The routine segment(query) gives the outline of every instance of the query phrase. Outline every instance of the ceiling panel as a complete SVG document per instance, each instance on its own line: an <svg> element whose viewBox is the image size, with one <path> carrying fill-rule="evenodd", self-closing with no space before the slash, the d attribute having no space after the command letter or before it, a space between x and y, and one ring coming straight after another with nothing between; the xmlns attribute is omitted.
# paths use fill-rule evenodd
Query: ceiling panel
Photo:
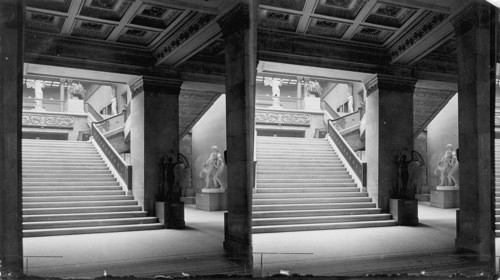
<svg viewBox="0 0 500 280"><path fill-rule="evenodd" d="M75 25L72 32L72 35L80 37L84 37L96 39L101 39L105 40L109 35L115 26L108 24L97 22L82 20L76 20Z"/></svg>
<svg viewBox="0 0 500 280"><path fill-rule="evenodd" d="M263 5L281 8L286 9L299 11L303 11L306 0L260 0L260 4Z"/></svg>
<svg viewBox="0 0 500 280"><path fill-rule="evenodd" d="M46 0L42 1L38 0L26 0L26 6L29 7L41 9L45 9L60 12L67 13L69 10L71 2L71 0Z"/></svg>
<svg viewBox="0 0 500 280"><path fill-rule="evenodd" d="M133 24L146 26L155 28L164 29L168 27L183 11L178 9L174 9L165 7L162 7L150 4L144 4L138 11L134 17L131 22Z"/></svg>
<svg viewBox="0 0 500 280"><path fill-rule="evenodd" d="M118 38L117 40L118 42L147 46L161 33L153 31L152 31L135 28L125 27L127 28L124 28L121 34Z"/></svg>
<svg viewBox="0 0 500 280"><path fill-rule="evenodd" d="M379 28L370 27L364 26L360 26L356 31L356 32L352 38L352 40L356 41L381 45L393 34L394 34L394 31L386 30Z"/></svg>
<svg viewBox="0 0 500 280"><path fill-rule="evenodd" d="M382 3L378 3L375 7L372 12L365 21L369 23L399 28L405 23L406 23L409 18L414 15L417 11L416 9L406 8L402 6L393 5Z"/></svg>
<svg viewBox="0 0 500 280"><path fill-rule="evenodd" d="M314 12L315 14L334 17L347 19L354 20L361 9L366 3L366 0L320 0Z"/></svg>
<svg viewBox="0 0 500 280"><path fill-rule="evenodd" d="M347 29L349 28L350 24L344 23L338 21L322 19L312 18L310 21L308 29L307 34L330 37L333 38L341 38Z"/></svg>
<svg viewBox="0 0 500 280"><path fill-rule="evenodd" d="M28 11L26 13L26 27L30 29L57 34L61 32L62 26L64 25L65 19L64 17L53 15L43 13L39 13Z"/></svg>
<svg viewBox="0 0 500 280"><path fill-rule="evenodd" d="M125 0L86 0L82 8L81 7L80 15L90 17L108 20L116 21L120 21L122 17L131 5L133 1Z"/></svg>
<svg viewBox="0 0 500 280"><path fill-rule="evenodd" d="M283 31L288 31L295 32L297 28L298 24L300 20L300 16L298 15L284 12L265 9L259 9L259 19L260 17L259 26L262 28L275 29Z"/></svg>

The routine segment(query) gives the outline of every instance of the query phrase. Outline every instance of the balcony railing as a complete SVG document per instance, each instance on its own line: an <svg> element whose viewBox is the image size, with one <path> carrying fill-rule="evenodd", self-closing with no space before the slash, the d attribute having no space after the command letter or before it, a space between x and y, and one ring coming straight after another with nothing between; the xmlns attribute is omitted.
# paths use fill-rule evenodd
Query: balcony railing
<svg viewBox="0 0 500 280"><path fill-rule="evenodd" d="M23 110L28 110L26 111L32 110L36 108L36 103L41 101L41 105L43 109L49 112L63 112L67 111L67 102L63 100L44 99L28 98L23 98Z"/></svg>
<svg viewBox="0 0 500 280"><path fill-rule="evenodd" d="M280 105L285 109L300 110L304 108L304 100L299 98L282 96L280 98ZM268 107L273 105L273 98L272 96L262 95L257 95L256 98L256 107L264 108L268 108Z"/></svg>
<svg viewBox="0 0 500 280"><path fill-rule="evenodd" d="M328 134L343 156L361 182L362 186L366 188L367 165L366 163L362 163L359 158L340 134L334 126L332 121L330 120L328 124Z"/></svg>

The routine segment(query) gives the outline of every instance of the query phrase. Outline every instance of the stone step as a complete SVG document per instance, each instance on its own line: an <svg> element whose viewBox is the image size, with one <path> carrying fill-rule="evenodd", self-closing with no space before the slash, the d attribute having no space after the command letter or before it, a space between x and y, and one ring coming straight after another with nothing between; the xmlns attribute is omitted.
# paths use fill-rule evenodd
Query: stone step
<svg viewBox="0 0 500 280"><path fill-rule="evenodd" d="M106 182L111 181L116 182L116 179L111 175L104 176L86 177L82 177L74 176L68 177L68 175L65 176L67 177L59 177L53 178L55 177L48 178L44 177L40 178L33 177L29 178L24 178L23 180L23 184L37 182L41 183L46 182L60 182L58 183L65 182L71 183L82 182L92 182L96 181L101 182Z"/></svg>
<svg viewBox="0 0 500 280"><path fill-rule="evenodd" d="M270 169L256 168L256 172L257 176L270 175L286 177L293 176L302 176L302 174L312 174L320 176L322 175L327 176L334 175L342 175L349 174L345 168L343 168L345 170L338 170L342 168L338 168L332 169L327 167L325 168L318 167L319 170L317 170L313 167L307 167L307 172L298 172L305 169L298 168L285 169L287 170L279 169Z"/></svg>
<svg viewBox="0 0 500 280"><path fill-rule="evenodd" d="M83 201L101 201L122 200L129 200L133 201L134 197L129 195L91 195L69 196L63 196L59 195L57 196L37 196L23 197L23 202L60 202Z"/></svg>
<svg viewBox="0 0 500 280"><path fill-rule="evenodd" d="M82 150L77 149L79 150L56 151L52 150L23 150L22 152L22 156L23 158L28 157L37 157L58 156L100 156L98 152L94 149Z"/></svg>
<svg viewBox="0 0 500 280"><path fill-rule="evenodd" d="M108 168L104 162L94 163L82 163L72 162L62 163L58 162L49 164L45 162L34 162L32 163L23 163L23 171L26 167L27 170L37 169L44 170L52 170L56 169L61 170L70 170L74 169L81 170L86 170L97 169Z"/></svg>
<svg viewBox="0 0 500 280"><path fill-rule="evenodd" d="M353 203L332 203L300 204L291 204L269 205L252 205L252 212L261 211L273 211L296 210L308 210L331 209L338 209L361 208L376 208L375 203L369 202L357 202Z"/></svg>
<svg viewBox="0 0 500 280"><path fill-rule="evenodd" d="M23 169L23 178L36 177L36 178L49 177L57 178L60 177L67 177L70 173L72 177L73 176L99 176L110 175L112 174L110 170L107 170L104 168L100 170L99 169L95 170L74 170L69 173L66 171L64 170L53 170L50 172L48 171L42 172L34 170L28 171L24 171Z"/></svg>
<svg viewBox="0 0 500 280"><path fill-rule="evenodd" d="M271 170L257 170L258 178L301 178L334 178L341 177L350 176L347 171L333 171L323 172L325 171L310 172L298 173L293 171L279 172L281 173L274 172Z"/></svg>
<svg viewBox="0 0 500 280"><path fill-rule="evenodd" d="M252 215L253 218L272 218L295 217L310 217L319 216L356 215L380 214L382 209L376 208L363 208L357 209L353 208L351 209L329 209L307 210L297 210L275 211L263 211L253 212Z"/></svg>
<svg viewBox="0 0 500 280"><path fill-rule="evenodd" d="M114 185L116 186L35 186L29 187L23 186L23 193L32 192L60 192L67 191L65 192L84 191L121 191L122 187L118 185Z"/></svg>
<svg viewBox="0 0 500 280"><path fill-rule="evenodd" d="M64 161L62 162L71 161L87 161L98 160L102 160L102 158L98 155L73 155L67 154L69 155L57 155L35 156L23 155L22 160L24 161L22 162L43 161L49 162L58 161Z"/></svg>
<svg viewBox="0 0 500 280"><path fill-rule="evenodd" d="M113 178L114 180L114 176L109 172L110 173L97 173L97 172L93 174L92 173L84 174L73 173L59 174L23 174L23 182L31 180L64 180L62 181L70 180L89 179L91 178L96 180L101 179L106 179Z"/></svg>
<svg viewBox="0 0 500 280"><path fill-rule="evenodd" d="M261 136L257 136L256 139L259 143L268 141L271 142L280 142L278 141L285 142L298 142L307 144L315 142L327 142L327 140L323 138L309 138L289 137L275 137Z"/></svg>
<svg viewBox="0 0 500 280"><path fill-rule="evenodd" d="M360 189L355 186L355 184L352 184L351 187L330 187L316 188L312 187L306 188L288 188L284 187L276 188L266 187L268 188L262 188L258 187L256 191L258 193L266 193L264 194L271 193L289 194L294 193L307 193L330 192L360 192Z"/></svg>
<svg viewBox="0 0 500 280"><path fill-rule="evenodd" d="M318 172L322 173L327 172L346 172L347 170L345 166L335 165L310 166L305 167L300 165L301 164L284 166L276 165L261 165L257 162L256 171L257 173L270 172L278 174L285 174L289 173L302 174L312 172Z"/></svg>
<svg viewBox="0 0 500 280"><path fill-rule="evenodd" d="M62 182L55 181L51 182L23 182L23 187L47 186L117 186L119 182L115 181L103 181L81 182Z"/></svg>
<svg viewBox="0 0 500 280"><path fill-rule="evenodd" d="M263 179L257 179L256 181L259 185L263 184L286 183L302 183L315 184L326 183L324 184L333 183L354 183L354 181L351 177L347 176L337 176L339 177L331 178L318 178L314 179L308 178L277 178L269 179L271 178Z"/></svg>
<svg viewBox="0 0 500 280"><path fill-rule="evenodd" d="M374 227L391 226L395 226L396 222L393 220L386 220L382 221L370 221L350 222L328 223L311 224L291 225L262 226L258 226L252 227L252 231L254 234L259 233L285 232L298 231L323 230L341 229L358 228Z"/></svg>
<svg viewBox="0 0 500 280"><path fill-rule="evenodd" d="M306 165L312 165L319 164L317 165L328 164L335 165L335 164L339 165L343 165L343 164L340 159L333 160L327 159L304 159L298 158L282 159L272 158L274 159L269 158L271 159L260 160L259 159L258 164L278 164L282 165L291 164L297 164L297 163L303 166Z"/></svg>
<svg viewBox="0 0 500 280"><path fill-rule="evenodd" d="M42 163L46 165L51 166L54 164L60 165L61 164L97 164L104 163L103 159L98 157L86 158L72 158L68 157L70 158L34 158L26 159L28 158L23 158L22 163L23 165L32 164L37 164Z"/></svg>
<svg viewBox="0 0 500 280"><path fill-rule="evenodd" d="M353 222L364 221L368 221L391 220L391 214L370 214L368 215L350 215L328 216L306 217L295 217L273 218L254 218L252 221L252 227L256 226L281 225L288 225L309 224L330 223Z"/></svg>
<svg viewBox="0 0 500 280"><path fill-rule="evenodd" d="M31 222L54 221L79 220L104 219L128 218L129 217L145 217L148 213L144 211L127 211L125 212L112 212L98 213L94 213L86 214L88 213L66 214L39 215L23 215L23 222Z"/></svg>
<svg viewBox="0 0 500 280"><path fill-rule="evenodd" d="M34 209L49 208L59 208L82 207L88 207L111 206L118 206L137 205L137 201L131 200L111 200L107 201L74 201L52 202L22 202L23 209L36 208Z"/></svg>
<svg viewBox="0 0 500 280"><path fill-rule="evenodd" d="M47 229L64 228L96 227L109 226L127 225L136 224L148 224L157 223L158 219L155 217L130 217L126 218L102 219L81 220L65 221L54 221L32 222L23 222L23 230Z"/></svg>
<svg viewBox="0 0 500 280"><path fill-rule="evenodd" d="M253 199L275 199L304 198L322 198L345 197L368 197L367 193L360 192L357 189L357 192L323 192L301 193L253 193Z"/></svg>
<svg viewBox="0 0 500 280"><path fill-rule="evenodd" d="M75 197L84 196L114 196L125 195L125 191L119 190L94 190L72 191L63 190L51 191L23 191L23 198L38 197L38 198L43 197L56 197L63 196L61 197L77 196Z"/></svg>
<svg viewBox="0 0 500 280"><path fill-rule="evenodd" d="M123 206L111 206L89 207L70 207L62 208L64 207L50 208L35 208L23 209L23 215L37 215L60 214L85 213L94 213L111 212L134 211L143 211L139 205L125 205Z"/></svg>
<svg viewBox="0 0 500 280"><path fill-rule="evenodd" d="M278 156L285 156L283 155L292 156L313 155L321 155L334 156L338 156L331 148L329 149L320 150L300 149L301 148L286 150L278 148L274 148L276 149L263 149L257 150L257 156L271 156L275 155Z"/></svg>
<svg viewBox="0 0 500 280"><path fill-rule="evenodd" d="M50 229L28 230L23 230L23 237L28 237L51 236L62 235L85 234L96 233L119 232L128 231L151 230L162 229L163 225L159 223L153 223L151 224L123 225L113 226L86 227L78 228L68 228Z"/></svg>
<svg viewBox="0 0 500 280"><path fill-rule="evenodd" d="M306 154L302 155L257 155L257 161L281 160L286 161L298 161L302 160L307 161L314 161L321 160L326 161L339 162L341 161L339 157L334 155L315 155Z"/></svg>
<svg viewBox="0 0 500 280"><path fill-rule="evenodd" d="M331 169L332 171L340 168L346 168L342 163L322 162L313 162L307 163L296 161L298 162L290 162L274 161L275 162L266 161L264 162L257 162L257 168L267 169L290 170L294 169L299 170L304 170L304 172L313 170L317 170L317 168L337 168L337 169Z"/></svg>
<svg viewBox="0 0 500 280"><path fill-rule="evenodd" d="M51 146L69 146L76 147L89 146L93 146L92 142L86 141L69 141L63 140L65 141L57 140L40 140L26 141L26 139L23 139L22 144L24 146L30 146L30 145L39 147L42 146L46 145Z"/></svg>
<svg viewBox="0 0 500 280"><path fill-rule="evenodd" d="M345 182L331 183L333 182L319 183L312 183L308 182L298 183L293 183L289 182L291 183L257 183L257 187L260 189L261 188L321 188L325 187L325 188L329 187L333 188L340 187L356 187L357 185L353 183Z"/></svg>
<svg viewBox="0 0 500 280"><path fill-rule="evenodd" d="M367 197L329 197L325 198L273 198L257 199L253 199L253 205L271 205L292 204L315 204L338 203L347 203L368 202L372 202L371 198Z"/></svg>
<svg viewBox="0 0 500 280"><path fill-rule="evenodd" d="M38 173L42 172L46 174L56 174L72 172L79 172L86 173L96 171L103 171L110 172L109 168L105 164L93 165L88 165L84 166L80 165L72 165L50 166L45 166L40 164L36 165L28 166L24 165L22 170L23 174L29 174ZM58 169L53 169L56 167Z"/></svg>

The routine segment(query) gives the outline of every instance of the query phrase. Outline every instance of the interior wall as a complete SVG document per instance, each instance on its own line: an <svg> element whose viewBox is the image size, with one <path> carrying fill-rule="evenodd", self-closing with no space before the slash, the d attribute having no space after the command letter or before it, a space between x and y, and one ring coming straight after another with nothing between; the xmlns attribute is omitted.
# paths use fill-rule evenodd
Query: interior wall
<svg viewBox="0 0 500 280"><path fill-rule="evenodd" d="M348 84L338 84L324 99L325 102L334 110L335 110L341 105L348 101L349 94L351 89Z"/></svg>
<svg viewBox="0 0 500 280"><path fill-rule="evenodd" d="M210 155L212 146L217 146L223 158L224 157L223 153L226 149L226 101L225 94L222 94L214 103L211 107L197 123L192 129L192 184L194 193L202 192L200 191L205 185L204 178L200 178L200 173L205 163ZM226 168L221 177L227 180L226 173Z"/></svg>
<svg viewBox="0 0 500 280"><path fill-rule="evenodd" d="M434 174L439 162L444 154L447 144L452 144L455 149L459 148L458 137L458 95L456 93L428 126L427 129L427 175L428 184L431 190L435 189L435 186L439 184L439 175Z"/></svg>
<svg viewBox="0 0 500 280"><path fill-rule="evenodd" d="M112 93L113 91L111 86L102 86L94 92L94 94L87 99L87 102L98 112L110 104L112 97Z"/></svg>

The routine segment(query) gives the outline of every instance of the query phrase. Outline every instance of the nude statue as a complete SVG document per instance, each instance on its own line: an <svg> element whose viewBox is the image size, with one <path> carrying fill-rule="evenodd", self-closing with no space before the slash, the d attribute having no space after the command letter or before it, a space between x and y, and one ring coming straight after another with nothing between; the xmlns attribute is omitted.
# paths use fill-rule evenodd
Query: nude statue
<svg viewBox="0 0 500 280"><path fill-rule="evenodd" d="M205 180L206 184L203 189L218 189L224 191L226 187L224 181L220 177L220 176L224 169L224 163L221 155L217 146L213 146L211 149L211 154L210 156L204 165L204 167L200 173L200 177L204 178L203 177L203 173L205 173Z"/></svg>
<svg viewBox="0 0 500 280"><path fill-rule="evenodd" d="M35 108L32 110L45 110L43 106L43 101L42 103L43 96L43 92L42 90L45 86L46 85L42 82L38 81L34 82L32 81L28 81L26 84L28 88L34 88L35 92Z"/></svg>
<svg viewBox="0 0 500 280"><path fill-rule="evenodd" d="M112 95L112 97L110 101L111 101L111 105L112 115L117 115L117 100L115 96L116 95Z"/></svg>
<svg viewBox="0 0 500 280"><path fill-rule="evenodd" d="M452 186L453 183L455 187L459 187L459 177L458 173L459 169L458 159L452 145L448 143L445 153L443 157L439 162L438 166L434 173L436 176L439 170L440 174L440 182L438 186Z"/></svg>
<svg viewBox="0 0 500 280"><path fill-rule="evenodd" d="M282 80L280 79L266 77L265 79L264 77L264 85L267 86L271 86L272 90L272 96L275 97L280 97L280 88L279 88L282 84Z"/></svg>

